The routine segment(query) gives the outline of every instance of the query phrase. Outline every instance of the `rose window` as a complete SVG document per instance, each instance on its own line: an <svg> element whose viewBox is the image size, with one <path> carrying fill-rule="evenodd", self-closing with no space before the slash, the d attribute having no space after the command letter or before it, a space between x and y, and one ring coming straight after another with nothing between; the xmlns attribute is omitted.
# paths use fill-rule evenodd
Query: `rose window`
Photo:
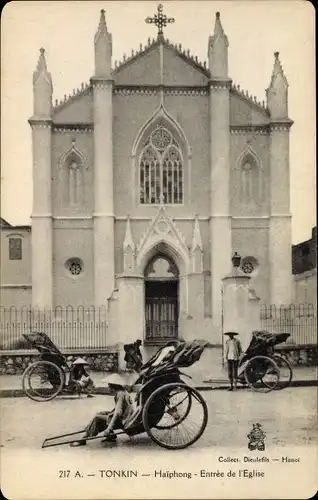
<svg viewBox="0 0 318 500"><path fill-rule="evenodd" d="M247 261L242 264L242 269L245 274L251 274L253 272L254 268L254 267L252 263L253 262Z"/></svg>
<svg viewBox="0 0 318 500"><path fill-rule="evenodd" d="M172 139L171 135L166 129L162 128L158 128L152 133L151 137L151 141L154 147L159 151L164 151L171 143Z"/></svg>
<svg viewBox="0 0 318 500"><path fill-rule="evenodd" d="M259 272L260 267L258 261L255 257L251 256L247 256L242 259L241 264L241 268L243 272L251 277L256 277Z"/></svg>
<svg viewBox="0 0 318 500"><path fill-rule="evenodd" d="M80 259L72 258L74 259L69 259L66 264L66 268L67 268L71 275L76 276L80 275L82 273L83 269L83 264L81 260Z"/></svg>

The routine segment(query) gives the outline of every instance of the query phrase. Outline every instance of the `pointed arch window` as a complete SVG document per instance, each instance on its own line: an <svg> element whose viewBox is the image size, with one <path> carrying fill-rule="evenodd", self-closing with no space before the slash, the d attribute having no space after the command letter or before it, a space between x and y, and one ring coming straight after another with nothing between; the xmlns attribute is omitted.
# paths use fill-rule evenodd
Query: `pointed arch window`
<svg viewBox="0 0 318 500"><path fill-rule="evenodd" d="M150 136L145 145L140 157L139 169L140 183L140 204L157 204L161 203L168 204L183 204L184 180L184 164L182 154L179 145L168 130L161 126L155 129Z"/></svg>
<svg viewBox="0 0 318 500"><path fill-rule="evenodd" d="M74 158L69 162L68 166L68 170L69 204L72 205L80 205L82 202L83 194L82 171L80 163Z"/></svg>
<svg viewBox="0 0 318 500"><path fill-rule="evenodd" d="M87 160L81 152L77 148L75 144L75 138L72 142L71 148L60 158L59 163L62 172L63 186L63 199L66 206L73 207L77 209L81 207L84 208L85 204L85 187L84 183L86 175L84 171L88 169L88 164Z"/></svg>
<svg viewBox="0 0 318 500"><path fill-rule="evenodd" d="M256 204L262 201L262 181L259 164L255 157L249 153L244 156L241 163L240 180L240 197L242 202L249 205L252 204Z"/></svg>

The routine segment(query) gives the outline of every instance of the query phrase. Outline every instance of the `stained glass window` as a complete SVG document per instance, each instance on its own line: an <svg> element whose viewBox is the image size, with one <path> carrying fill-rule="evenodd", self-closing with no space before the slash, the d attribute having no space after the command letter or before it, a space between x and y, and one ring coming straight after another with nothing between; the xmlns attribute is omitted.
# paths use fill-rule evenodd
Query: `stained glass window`
<svg viewBox="0 0 318 500"><path fill-rule="evenodd" d="M158 127L151 135L147 142L141 155L140 164L140 204L158 204L162 202L166 204L183 204L183 162L180 148L168 130L162 127Z"/></svg>
<svg viewBox="0 0 318 500"><path fill-rule="evenodd" d="M22 260L22 239L20 238L9 238L9 259L12 260Z"/></svg>

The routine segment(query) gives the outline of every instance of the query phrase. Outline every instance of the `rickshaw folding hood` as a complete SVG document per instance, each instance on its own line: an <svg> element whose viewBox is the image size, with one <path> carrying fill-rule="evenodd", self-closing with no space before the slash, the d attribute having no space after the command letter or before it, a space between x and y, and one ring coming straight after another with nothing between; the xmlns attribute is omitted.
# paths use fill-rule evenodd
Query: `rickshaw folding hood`
<svg viewBox="0 0 318 500"><path fill-rule="evenodd" d="M273 334L274 341L274 345L276 345L284 342L290 337L290 333L280 333L276 334Z"/></svg>

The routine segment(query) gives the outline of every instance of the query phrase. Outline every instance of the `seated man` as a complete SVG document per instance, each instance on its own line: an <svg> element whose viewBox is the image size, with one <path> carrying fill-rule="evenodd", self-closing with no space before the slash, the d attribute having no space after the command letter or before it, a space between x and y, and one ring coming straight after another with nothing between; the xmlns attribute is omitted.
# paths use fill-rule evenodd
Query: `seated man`
<svg viewBox="0 0 318 500"><path fill-rule="evenodd" d="M126 387L126 382L124 378L118 374L113 374L108 379L108 385L114 395L115 403L115 408L111 411L99 412L86 428L85 433L82 439L74 443L71 443L71 446L81 446L86 445L86 438L95 436L104 431L105 438L102 442L109 442L116 441L117 437L113 431L117 429L124 429L128 422L132 422L135 416L139 413L139 409L133 403Z"/></svg>
<svg viewBox="0 0 318 500"><path fill-rule="evenodd" d="M94 397L91 393L94 387L94 382L86 371L85 366L90 366L88 362L81 358L77 358L72 364L72 371L73 379L76 384L78 389L79 395L83 392L87 393L87 397Z"/></svg>

